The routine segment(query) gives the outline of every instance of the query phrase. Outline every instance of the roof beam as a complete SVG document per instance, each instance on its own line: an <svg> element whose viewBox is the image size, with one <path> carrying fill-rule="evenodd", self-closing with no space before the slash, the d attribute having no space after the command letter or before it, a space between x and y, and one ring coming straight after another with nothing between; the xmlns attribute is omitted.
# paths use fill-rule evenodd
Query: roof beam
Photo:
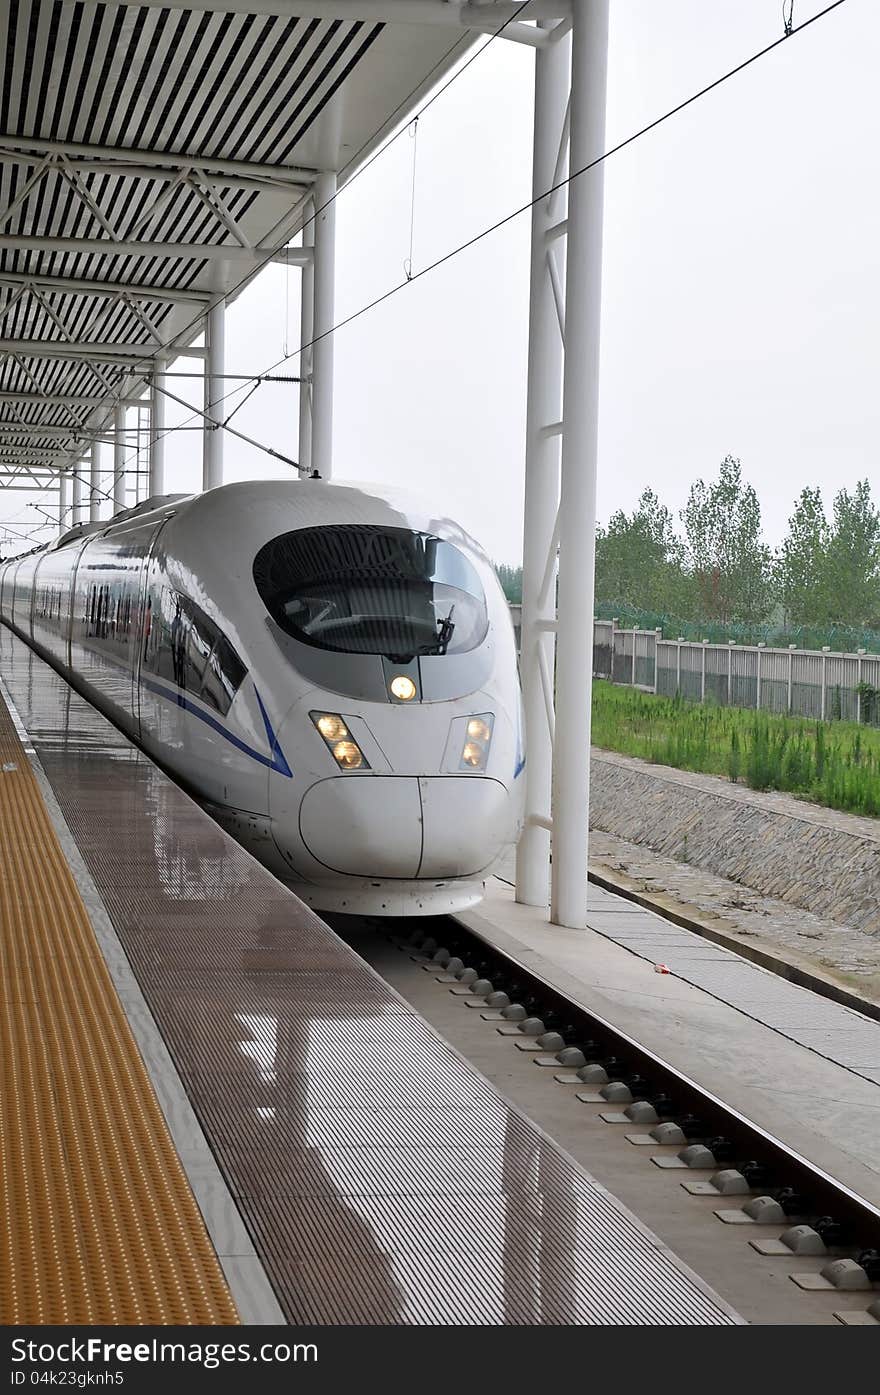
<svg viewBox="0 0 880 1395"><path fill-rule="evenodd" d="M0 406L5 403L26 406L52 407L63 406L75 406L96 409L107 409L112 405L135 406L147 404L147 398L129 395L124 397L49 393L0 391Z"/></svg>
<svg viewBox="0 0 880 1395"><path fill-rule="evenodd" d="M38 447L24 446L0 442L0 457L13 456L24 454L29 458L39 456L53 460L57 458L66 458L71 454L70 450L61 445L54 447ZM85 442L83 442L83 454L85 454ZM75 454L79 448L75 446L73 453ZM22 464L18 460L15 464Z"/></svg>
<svg viewBox="0 0 880 1395"><path fill-rule="evenodd" d="M182 170L198 170L220 179L230 187L289 190L311 186L319 171L314 169L218 159L190 154L77 143L0 133L0 161L22 163L22 153L40 156L64 155L69 161L81 161L86 172L119 174L161 180L177 178ZM256 8L248 0L241 10L249 12ZM224 4L204 7L224 10ZM171 7L194 8L186 4Z"/></svg>
<svg viewBox="0 0 880 1395"><path fill-rule="evenodd" d="M570 0L533 0L524 7L513 0L500 0L496 3L463 3L459 0L450 3L446 0L137 0L140 6L217 13L241 13L288 18L297 17L394 24L398 23L497 33L502 37L523 42L539 47L548 42L550 31L541 31L522 21L528 19L564 19L570 14Z"/></svg>
<svg viewBox="0 0 880 1395"><path fill-rule="evenodd" d="M32 276L26 273L0 270L0 286L28 289L34 288L47 292L103 297L118 297L124 294L130 298L159 302L207 304L213 298L211 292L192 289L145 285L44 275Z"/></svg>
<svg viewBox="0 0 880 1395"><path fill-rule="evenodd" d="M102 430L99 436L86 427L79 431L75 426L34 423L0 419L0 436L8 437L15 436L31 436L35 438L50 438L59 437L72 448L84 441L103 440L112 433L112 427L109 432Z"/></svg>
<svg viewBox="0 0 880 1395"><path fill-rule="evenodd" d="M202 359L206 357L206 349L148 344L69 342L34 339L5 339L0 339L0 353L18 354L24 357L74 359L114 364L131 367L150 360L159 352Z"/></svg>
<svg viewBox="0 0 880 1395"><path fill-rule="evenodd" d="M239 245L170 243L162 241L114 241L109 238L91 239L2 234L0 238L0 249L27 252L71 255L153 257L197 261L223 261L250 264L256 267L267 257L275 254L276 248L256 246L250 249ZM289 265L308 265L313 255L310 248L289 248L283 258Z"/></svg>

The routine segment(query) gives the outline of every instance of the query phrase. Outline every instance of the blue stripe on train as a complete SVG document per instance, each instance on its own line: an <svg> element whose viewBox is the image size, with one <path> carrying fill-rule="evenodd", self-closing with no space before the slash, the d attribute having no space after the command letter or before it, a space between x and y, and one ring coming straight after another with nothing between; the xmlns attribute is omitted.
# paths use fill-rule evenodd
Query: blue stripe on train
<svg viewBox="0 0 880 1395"><path fill-rule="evenodd" d="M181 692L142 676L141 681L148 690L173 702L199 719L215 730L229 742L256 761L285 776L292 777L293 773L283 753L259 693L255 688L255 692L264 724L271 754L267 756L253 749L227 729L220 721L197 706Z"/></svg>

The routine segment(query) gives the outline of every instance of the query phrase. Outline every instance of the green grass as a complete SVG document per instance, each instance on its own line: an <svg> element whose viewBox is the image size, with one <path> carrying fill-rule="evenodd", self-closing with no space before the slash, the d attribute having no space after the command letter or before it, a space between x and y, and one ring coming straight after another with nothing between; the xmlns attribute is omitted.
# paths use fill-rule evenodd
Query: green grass
<svg viewBox="0 0 880 1395"><path fill-rule="evenodd" d="M597 680L593 686L592 738L594 745L656 763L725 777L758 790L783 790L829 807L864 815L880 816L880 729L846 722L823 723L801 718L684 702L679 698L660 697Z"/></svg>

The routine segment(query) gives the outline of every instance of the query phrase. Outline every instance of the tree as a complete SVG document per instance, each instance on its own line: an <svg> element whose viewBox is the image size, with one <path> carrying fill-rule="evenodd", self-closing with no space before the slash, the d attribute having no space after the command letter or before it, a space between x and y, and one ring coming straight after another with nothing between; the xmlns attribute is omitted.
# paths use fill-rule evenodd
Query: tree
<svg viewBox="0 0 880 1395"><path fill-rule="evenodd" d="M776 577L779 594L789 623L823 625L831 622L835 610L833 587L830 574L830 548L832 533L826 517L819 489L807 487L801 492L788 523L788 533L781 546L776 563Z"/></svg>
<svg viewBox="0 0 880 1395"><path fill-rule="evenodd" d="M853 625L876 626L880 621L880 514L871 499L869 483L867 479L858 482L852 495L845 489L840 490L834 500L834 527L828 546L828 571L832 618L838 622Z"/></svg>
<svg viewBox="0 0 880 1395"><path fill-rule="evenodd" d="M607 530L597 527L596 544L596 594L598 599L631 605L640 609L664 613L680 613L683 602L682 544L675 534L672 515L649 487L643 491L631 516L619 510L611 517Z"/></svg>
<svg viewBox="0 0 880 1395"><path fill-rule="evenodd" d="M516 604L522 604L522 576L523 570L521 565L516 566L503 563L496 563L495 570L508 602Z"/></svg>
<svg viewBox="0 0 880 1395"><path fill-rule="evenodd" d="M740 461L729 454L722 462L717 481L707 484L701 479L692 485L686 506L681 515L685 528L688 565L694 582L699 619L753 623L765 619L773 602L771 555L761 538L760 505L754 487L743 482Z"/></svg>

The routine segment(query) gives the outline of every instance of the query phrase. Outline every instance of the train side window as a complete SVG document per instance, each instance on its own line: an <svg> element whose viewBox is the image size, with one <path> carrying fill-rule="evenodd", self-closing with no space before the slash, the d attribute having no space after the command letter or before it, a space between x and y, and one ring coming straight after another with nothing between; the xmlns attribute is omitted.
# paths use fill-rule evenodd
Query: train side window
<svg viewBox="0 0 880 1395"><path fill-rule="evenodd" d="M165 587L158 594L153 590L149 596L144 641L143 667L197 697L225 716L247 671L234 649L213 620L194 602Z"/></svg>
<svg viewBox="0 0 880 1395"><path fill-rule="evenodd" d="M216 627L200 609L191 603L185 603L188 616L187 647L186 659L187 663L187 688L194 693L199 693L208 660L217 632Z"/></svg>
<svg viewBox="0 0 880 1395"><path fill-rule="evenodd" d="M213 706L223 715L227 713L234 697L246 674L246 668L227 639L219 631L205 671L201 696L202 700Z"/></svg>
<svg viewBox="0 0 880 1395"><path fill-rule="evenodd" d="M173 616L170 627L169 635L174 683L184 691L198 693L201 683L203 658L200 658L201 646L199 635L193 635L194 624L191 605L187 600L175 595Z"/></svg>
<svg viewBox="0 0 880 1395"><path fill-rule="evenodd" d="M181 635L184 622L181 609L182 599L169 589L164 587L150 596L149 627L146 638L144 658L144 666L158 676L174 684L178 681L180 648L182 637L185 645L185 635Z"/></svg>

